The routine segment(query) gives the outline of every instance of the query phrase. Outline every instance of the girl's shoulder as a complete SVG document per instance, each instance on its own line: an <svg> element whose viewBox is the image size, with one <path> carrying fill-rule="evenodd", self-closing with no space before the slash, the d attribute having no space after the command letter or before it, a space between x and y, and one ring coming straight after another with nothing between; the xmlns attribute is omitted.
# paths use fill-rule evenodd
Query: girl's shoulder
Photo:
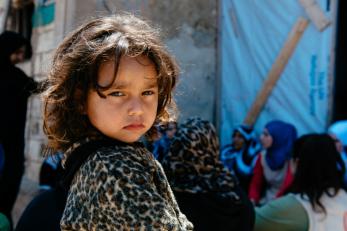
<svg viewBox="0 0 347 231"><path fill-rule="evenodd" d="M146 149L140 144L127 144L112 140L102 139L104 140L95 140L84 142L74 146L70 152L65 154L65 159L62 161L65 168L65 173L62 184L68 187L71 185L72 181L76 174L86 176L93 178L94 172L103 169L103 172L111 171L115 168L128 168L126 167L134 168L143 165L141 156L150 156L146 153Z"/></svg>
<svg viewBox="0 0 347 231"><path fill-rule="evenodd" d="M98 172L113 173L109 175L114 175L114 173L118 173L123 174L131 171L141 172L139 171L147 172L155 166L155 162L152 156L142 144L133 144L119 143L118 142L108 145L100 146L96 149L93 154L89 156L83 165L82 165L80 170L85 174L90 174L93 172Z"/></svg>
<svg viewBox="0 0 347 231"><path fill-rule="evenodd" d="M102 161L106 163L110 162L111 161L118 161L127 162L125 161L138 162L144 164L146 164L142 162L146 161L150 161L154 160L151 153L145 148L143 144L139 143L132 144L120 143L118 143L118 142L111 145L107 145L99 147L95 152L95 153L92 157L93 162L94 161Z"/></svg>

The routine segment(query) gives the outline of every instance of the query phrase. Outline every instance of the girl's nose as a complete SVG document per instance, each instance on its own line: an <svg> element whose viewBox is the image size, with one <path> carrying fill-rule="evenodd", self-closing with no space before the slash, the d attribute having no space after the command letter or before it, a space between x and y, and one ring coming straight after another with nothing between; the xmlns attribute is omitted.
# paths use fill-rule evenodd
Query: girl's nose
<svg viewBox="0 0 347 231"><path fill-rule="evenodd" d="M143 102L139 99L135 98L130 101L130 105L129 107L128 114L131 116L142 115L143 113Z"/></svg>

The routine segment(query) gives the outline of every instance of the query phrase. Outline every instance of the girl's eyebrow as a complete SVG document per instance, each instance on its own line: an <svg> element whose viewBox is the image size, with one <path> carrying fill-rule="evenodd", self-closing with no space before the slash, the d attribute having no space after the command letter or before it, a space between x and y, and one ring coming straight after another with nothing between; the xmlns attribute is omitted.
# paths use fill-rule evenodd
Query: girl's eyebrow
<svg viewBox="0 0 347 231"><path fill-rule="evenodd" d="M157 81L152 81L147 84L145 86L146 90L148 88L156 88L158 85Z"/></svg>
<svg viewBox="0 0 347 231"><path fill-rule="evenodd" d="M111 87L110 89L123 89L127 87L127 84L125 83L114 83Z"/></svg>
<svg viewBox="0 0 347 231"><path fill-rule="evenodd" d="M124 89L128 87L129 85L129 83L123 82L117 83L115 82L111 87L110 89ZM146 82L144 86L145 89L154 88L156 88L158 85L157 80L155 79L147 81Z"/></svg>

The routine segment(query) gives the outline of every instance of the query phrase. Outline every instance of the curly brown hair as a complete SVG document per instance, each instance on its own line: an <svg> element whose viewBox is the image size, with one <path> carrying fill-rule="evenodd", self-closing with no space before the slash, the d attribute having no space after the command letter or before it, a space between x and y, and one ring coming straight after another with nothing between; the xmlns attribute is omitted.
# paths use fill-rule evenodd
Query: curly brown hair
<svg viewBox="0 0 347 231"><path fill-rule="evenodd" d="M171 112L175 105L172 95L172 91L176 84L179 72L178 67L174 59L167 51L160 38L158 29L152 27L144 20L129 14L123 14L96 18L82 25L68 35L58 47L53 58L52 67L47 80L46 90L43 94L44 109L43 114L44 121L43 128L45 133L48 137L48 147L54 151L59 150L64 151L75 142L90 136L94 136L99 133L91 124L87 116L82 112L86 102L88 91L92 89L98 92L101 97L106 97L102 92L112 86L112 81L109 86L99 86L98 81L98 71L101 64L111 60L115 62L115 79L121 57L125 56L136 57L144 54L154 63L158 76L159 95L156 122L166 122L170 116L168 110ZM146 134L151 134L153 127Z"/></svg>

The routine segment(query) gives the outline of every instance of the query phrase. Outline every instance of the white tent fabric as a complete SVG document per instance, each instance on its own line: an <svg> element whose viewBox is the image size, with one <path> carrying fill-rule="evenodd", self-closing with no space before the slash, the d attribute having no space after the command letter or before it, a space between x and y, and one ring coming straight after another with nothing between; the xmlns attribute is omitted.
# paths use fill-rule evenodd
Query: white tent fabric
<svg viewBox="0 0 347 231"><path fill-rule="evenodd" d="M220 51L221 71L220 97L221 101L220 136L222 145L229 143L233 128L242 123L275 60L285 43L291 30L300 16L308 18L307 14L298 1L288 0L275 1L271 0L221 0L220 10L221 14L220 19L221 32L220 37L221 47ZM255 124L255 130L259 134L266 123L274 119L279 119L291 123L296 126L299 134L325 131L328 125L330 105L332 76L331 71L331 51L334 44L333 35L334 30L332 25L322 32L318 31L314 24L310 22L276 85ZM316 0L327 18L332 18L331 0Z"/></svg>

